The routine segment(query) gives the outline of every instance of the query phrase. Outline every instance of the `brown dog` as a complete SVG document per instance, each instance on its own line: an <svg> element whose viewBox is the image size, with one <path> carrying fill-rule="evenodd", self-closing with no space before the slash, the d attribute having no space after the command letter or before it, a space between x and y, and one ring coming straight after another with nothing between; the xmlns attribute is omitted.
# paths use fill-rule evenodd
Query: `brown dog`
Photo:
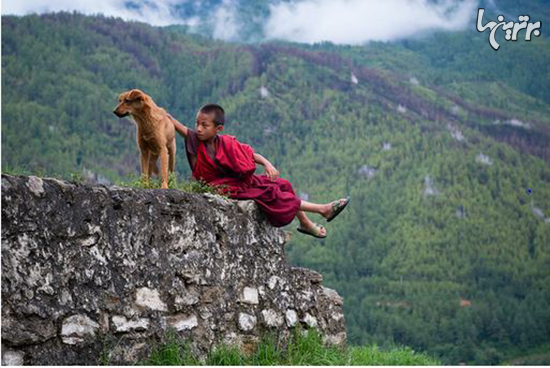
<svg viewBox="0 0 550 368"><path fill-rule="evenodd" d="M138 89L133 89L120 94L119 103L113 112L120 118L130 115L132 116L137 126L137 142L141 155L141 171L142 179L148 181L152 173L159 174L157 166L157 160L160 155L161 167L160 175L161 179L161 188L168 189L168 171L173 172L175 167L176 144L175 131L174 125L171 121L166 111L155 104L151 97Z"/></svg>

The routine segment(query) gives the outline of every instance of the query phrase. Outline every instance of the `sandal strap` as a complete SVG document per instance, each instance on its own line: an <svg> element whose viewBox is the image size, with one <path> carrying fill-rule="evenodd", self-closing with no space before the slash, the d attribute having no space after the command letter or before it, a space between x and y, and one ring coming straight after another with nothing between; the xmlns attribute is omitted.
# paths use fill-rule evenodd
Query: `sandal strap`
<svg viewBox="0 0 550 368"><path fill-rule="evenodd" d="M349 195L348 197L339 199L339 200L331 202L332 204L332 214L327 218L327 222L329 222L333 220L336 216L338 216L341 211L346 207L350 200L350 199Z"/></svg>
<svg viewBox="0 0 550 368"><path fill-rule="evenodd" d="M337 210L339 207L343 206L346 202L346 198L339 198L341 199L332 202L332 204L333 210ZM343 204L342 202L343 200Z"/></svg>
<svg viewBox="0 0 550 368"><path fill-rule="evenodd" d="M319 224L312 221L312 225L311 228L305 229L300 227L300 229L305 230L303 231L309 232L318 236L321 236L321 228L325 228L324 226Z"/></svg>
<svg viewBox="0 0 550 368"><path fill-rule="evenodd" d="M324 226L313 222L312 230L313 230L316 235L320 236L321 234L321 229L325 227Z"/></svg>

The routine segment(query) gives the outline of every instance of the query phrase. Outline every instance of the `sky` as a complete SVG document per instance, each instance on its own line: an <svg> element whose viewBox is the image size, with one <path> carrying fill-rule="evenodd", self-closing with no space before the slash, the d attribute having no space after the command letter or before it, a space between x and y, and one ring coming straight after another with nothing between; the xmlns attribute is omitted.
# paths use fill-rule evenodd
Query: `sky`
<svg viewBox="0 0 550 368"><path fill-rule="evenodd" d="M369 41L390 41L436 30L456 31L475 27L478 5L478 0L441 0L436 4L423 0L293 0L286 2L274 1L270 6L270 14L266 20L261 22L266 40L275 39L307 43L328 41L338 44L363 44ZM195 2L199 0L154 0L132 1L140 6L125 7L126 0L2 0L2 14L24 15L31 13L42 13L58 11L77 11L88 15L100 14L145 22L157 26L165 26L173 24L186 24L192 27L200 25L204 20L197 17L189 18L181 18L175 10L177 5L186 2ZM240 28L237 6L237 0L224 0L211 12L214 22L213 37L224 40L238 40Z"/></svg>

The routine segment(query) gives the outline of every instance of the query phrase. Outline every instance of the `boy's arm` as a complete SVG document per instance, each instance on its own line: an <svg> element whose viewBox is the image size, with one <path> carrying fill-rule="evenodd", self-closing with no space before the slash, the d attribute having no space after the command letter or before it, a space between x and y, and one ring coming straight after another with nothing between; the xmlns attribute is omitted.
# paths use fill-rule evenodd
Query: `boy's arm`
<svg viewBox="0 0 550 368"><path fill-rule="evenodd" d="M264 166L266 166L266 164L270 164L270 163L266 158L261 155L257 153L254 153L254 160L255 162Z"/></svg>
<svg viewBox="0 0 550 368"><path fill-rule="evenodd" d="M174 118L169 114L167 114L170 120L174 125L175 129L181 136L186 137L187 137L188 132L188 128L184 125L182 124Z"/></svg>
<svg viewBox="0 0 550 368"><path fill-rule="evenodd" d="M267 176L274 180L278 177L280 173L279 172L266 158L261 155L257 153L254 153L254 158L255 162L260 164L264 166L265 167L265 171Z"/></svg>

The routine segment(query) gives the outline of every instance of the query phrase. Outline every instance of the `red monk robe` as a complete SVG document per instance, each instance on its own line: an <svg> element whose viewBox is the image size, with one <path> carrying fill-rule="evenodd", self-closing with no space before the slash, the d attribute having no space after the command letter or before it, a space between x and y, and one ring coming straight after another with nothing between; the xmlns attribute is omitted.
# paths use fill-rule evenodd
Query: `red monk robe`
<svg viewBox="0 0 550 368"><path fill-rule="evenodd" d="M276 227L281 227L291 223L301 205L301 201L294 191L290 182L280 177L273 181L266 174L258 175L254 174L256 166L253 156L255 150L250 146L240 142L232 135L216 135L213 139L213 146L208 146L197 138L196 132L188 127L188 133L185 139L186 151L193 177L204 181L210 185L225 185L222 191L231 198L238 199L252 199L261 207L270 223Z"/></svg>

